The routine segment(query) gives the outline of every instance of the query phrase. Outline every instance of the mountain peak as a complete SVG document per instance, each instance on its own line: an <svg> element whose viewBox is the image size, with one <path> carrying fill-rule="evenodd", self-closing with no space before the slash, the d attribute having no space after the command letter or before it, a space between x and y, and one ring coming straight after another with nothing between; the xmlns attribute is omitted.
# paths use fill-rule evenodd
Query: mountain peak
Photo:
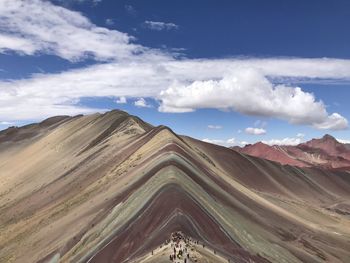
<svg viewBox="0 0 350 263"><path fill-rule="evenodd" d="M321 138L319 139L313 139L305 143L305 145L307 145L311 147L318 148L323 148L326 150L330 148L330 147L334 147L339 144L340 144L332 135L326 134Z"/></svg>
<svg viewBox="0 0 350 263"><path fill-rule="evenodd" d="M333 135L325 134L322 138L323 141L338 141L334 138L336 137L331 136Z"/></svg>
<svg viewBox="0 0 350 263"><path fill-rule="evenodd" d="M260 141L255 144L257 145L266 146L271 147L271 145L269 145L263 142Z"/></svg>

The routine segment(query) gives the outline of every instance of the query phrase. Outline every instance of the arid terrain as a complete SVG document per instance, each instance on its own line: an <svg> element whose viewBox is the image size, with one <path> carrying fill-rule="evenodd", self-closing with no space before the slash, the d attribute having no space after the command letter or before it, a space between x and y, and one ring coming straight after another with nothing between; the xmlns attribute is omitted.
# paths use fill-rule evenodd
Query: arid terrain
<svg viewBox="0 0 350 263"><path fill-rule="evenodd" d="M242 153L278 162L282 164L287 164L302 167L309 167L316 166L330 169L335 168L345 169L350 170L350 145L338 142L335 138L327 134L322 139L313 139L310 141L294 146L280 146L276 145L270 146L261 142L251 145L247 145L243 148L235 146L233 149Z"/></svg>
<svg viewBox="0 0 350 263"><path fill-rule="evenodd" d="M20 128L13 127L0 132L0 262L91 262L170 262L169 254L173 248L166 242L173 233L180 231L198 243L191 243L190 257L196 256L197 262L322 262L343 263L350 262L350 190L349 147L335 142L327 135L321 140L315 140L296 147L282 147L284 161L248 152L241 152L175 134L172 130L164 126L154 127L138 118L121 111L114 110L103 114L53 117L37 124L28 125Z"/></svg>

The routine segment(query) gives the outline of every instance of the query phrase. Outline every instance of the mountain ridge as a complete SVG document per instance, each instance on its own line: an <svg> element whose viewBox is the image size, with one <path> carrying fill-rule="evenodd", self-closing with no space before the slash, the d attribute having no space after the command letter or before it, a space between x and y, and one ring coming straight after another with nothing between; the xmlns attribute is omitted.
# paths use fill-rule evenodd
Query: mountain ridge
<svg viewBox="0 0 350 263"><path fill-rule="evenodd" d="M185 136L178 135L166 126L155 127L128 120L129 115L117 112L89 115L68 119L46 130L37 129L38 135L21 141L0 142L0 164L2 168L0 191L0 229L2 234L0 238L0 262L51 262L125 262L160 262L152 257L151 251L164 245L165 240L175 231L182 231L225 259L235 262L320 262L325 259L334 262L345 262L350 256L347 246L350 234L350 223L347 217L350 185L349 173L345 171L328 171L314 167L302 168L281 165L277 163L236 152L224 147L207 143ZM198 263L205 259L205 255L197 252ZM146 254L150 256L146 261L142 259ZM166 254L165 262L170 259Z"/></svg>

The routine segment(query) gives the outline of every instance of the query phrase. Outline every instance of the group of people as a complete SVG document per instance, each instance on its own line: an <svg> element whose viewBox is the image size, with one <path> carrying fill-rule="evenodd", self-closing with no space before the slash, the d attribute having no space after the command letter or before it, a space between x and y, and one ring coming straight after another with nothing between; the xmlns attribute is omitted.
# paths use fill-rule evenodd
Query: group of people
<svg viewBox="0 0 350 263"><path fill-rule="evenodd" d="M197 259L195 254L193 252L193 245L200 245L198 240L194 240L181 232L173 232L169 240L168 238L160 247L161 249L163 245L167 246L170 242L171 252L169 255L169 259L171 262L178 263L186 263L197 262ZM205 245L204 243L201 244L204 250ZM216 250L213 250L213 253L216 254ZM230 262L230 259L227 259L227 262ZM192 254L190 258L190 253L193 253L193 256ZM153 256L153 252L152 250L152 254Z"/></svg>
<svg viewBox="0 0 350 263"><path fill-rule="evenodd" d="M179 262L175 260L182 260L183 263L189 263L190 256L189 245L191 241L192 240L180 232L176 232L171 235L171 248L173 248L172 252L169 256L170 261L175 262L173 261Z"/></svg>

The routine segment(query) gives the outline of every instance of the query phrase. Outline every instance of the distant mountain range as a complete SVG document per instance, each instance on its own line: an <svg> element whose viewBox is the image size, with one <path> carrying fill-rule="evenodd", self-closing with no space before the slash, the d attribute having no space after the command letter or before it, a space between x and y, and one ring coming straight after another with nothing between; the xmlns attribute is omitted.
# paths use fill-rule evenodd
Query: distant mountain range
<svg viewBox="0 0 350 263"><path fill-rule="evenodd" d="M335 138L328 134L320 139L314 139L296 146L272 146L259 142L255 144L249 144L242 148L240 147L232 147L232 149L245 154L281 163L281 164L302 167L309 167L314 166L332 169L350 169L350 145L338 142Z"/></svg>
<svg viewBox="0 0 350 263"><path fill-rule="evenodd" d="M239 149L240 153L230 149L176 134L166 126L154 127L139 118L120 111L115 110L101 114L53 117L42 122L21 127L13 127L0 132L0 262L21 263L25 262L54 263L63 262L86 263L157 263L168 262L174 248L168 243L169 238L179 231L192 240L189 247L189 262L237 263L256 262L296 263L305 262L350 262L350 174L348 168L349 148L329 136L293 147L272 147L260 143ZM282 165L274 161L290 164Z"/></svg>

